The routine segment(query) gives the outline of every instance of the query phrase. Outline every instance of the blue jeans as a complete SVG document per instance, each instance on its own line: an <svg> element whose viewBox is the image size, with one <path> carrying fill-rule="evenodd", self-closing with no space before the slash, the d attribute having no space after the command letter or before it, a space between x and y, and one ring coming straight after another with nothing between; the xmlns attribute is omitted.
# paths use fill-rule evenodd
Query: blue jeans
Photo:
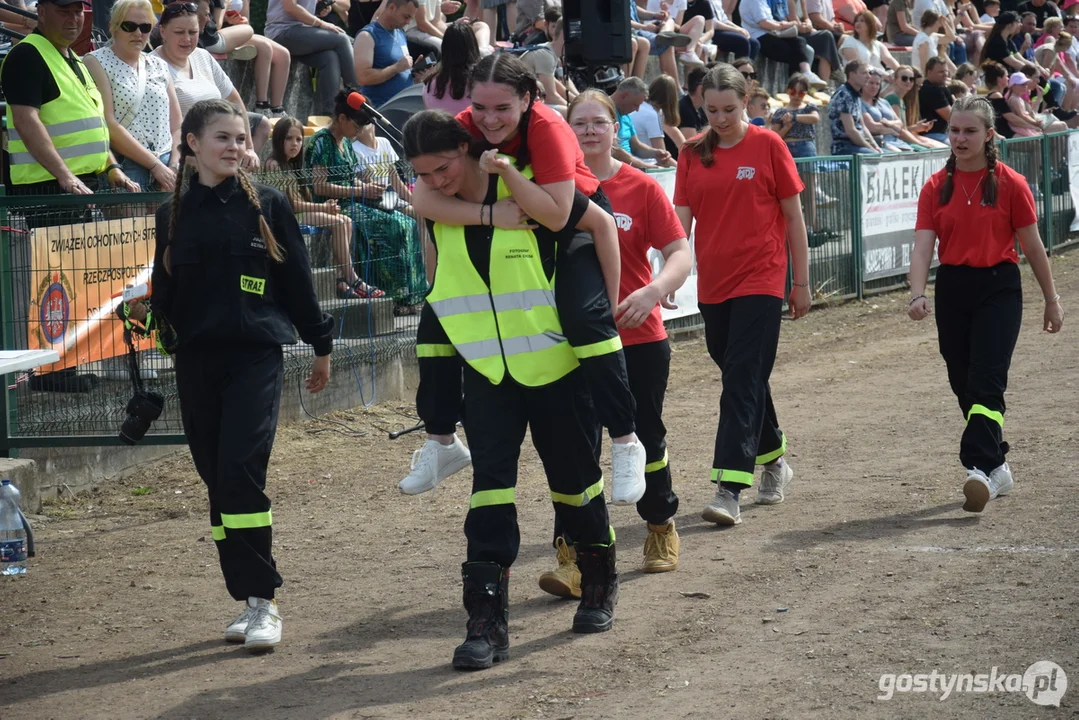
<svg viewBox="0 0 1079 720"><path fill-rule="evenodd" d="M831 151L833 155L839 156L842 155L867 154L878 154L870 148L855 144L847 139L833 139Z"/></svg>
<svg viewBox="0 0 1079 720"><path fill-rule="evenodd" d="M139 184L143 192L160 191L160 189L153 180L149 169L144 167L132 159L117 154L117 159L125 175L133 181ZM161 161L164 165L168 166L171 156L171 151L158 156Z"/></svg>
<svg viewBox="0 0 1079 720"><path fill-rule="evenodd" d="M788 141L787 146L793 158L803 158L814 157L817 155L816 148L816 142L812 140L799 140L795 141Z"/></svg>

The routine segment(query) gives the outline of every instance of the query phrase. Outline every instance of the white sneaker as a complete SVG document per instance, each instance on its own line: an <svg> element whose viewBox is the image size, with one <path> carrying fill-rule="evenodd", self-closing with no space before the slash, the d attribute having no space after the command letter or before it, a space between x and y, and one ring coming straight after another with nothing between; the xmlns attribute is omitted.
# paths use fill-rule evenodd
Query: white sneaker
<svg viewBox="0 0 1079 720"><path fill-rule="evenodd" d="M468 466L471 461L470 451L455 434L451 445L443 445L435 440L427 440L422 448L414 452L409 475L399 483L398 488L403 494L416 495L435 489L440 482Z"/></svg>
<svg viewBox="0 0 1079 720"><path fill-rule="evenodd" d="M282 621L276 601L251 597L247 600L248 606L254 609L254 614L246 628L244 648L251 650L259 650L271 648L280 642L282 634Z"/></svg>
<svg viewBox="0 0 1079 720"><path fill-rule="evenodd" d="M612 443L612 504L617 505L632 505L639 501L644 495L646 488L645 474L646 458L646 452L640 440L632 443Z"/></svg>
<svg viewBox="0 0 1079 720"><path fill-rule="evenodd" d="M701 516L706 521L725 526L733 526L741 523L739 500L727 489L717 484L716 498L703 509Z"/></svg>
<svg viewBox="0 0 1079 720"><path fill-rule="evenodd" d="M989 477L991 492L994 499L999 496L1008 494L1014 487L1014 479L1007 463L1006 462L989 473Z"/></svg>
<svg viewBox="0 0 1079 720"><path fill-rule="evenodd" d="M244 642L246 639L246 631L249 624L256 614L256 608L248 603L241 614L232 621L227 627L225 633L225 640L229 642Z"/></svg>
<svg viewBox="0 0 1079 720"><path fill-rule="evenodd" d="M976 468L967 469L967 479L963 487L963 491L966 501L963 506L963 511L978 513L982 511L993 495L988 477L982 471Z"/></svg>
<svg viewBox="0 0 1079 720"><path fill-rule="evenodd" d="M783 460L782 464L775 463L764 466L756 497L756 504L772 505L782 503L785 498L785 492L789 487L794 474L789 464Z"/></svg>
<svg viewBox="0 0 1079 720"><path fill-rule="evenodd" d="M812 87L821 89L825 88L829 85L812 71L808 71L803 74Z"/></svg>
<svg viewBox="0 0 1079 720"><path fill-rule="evenodd" d="M693 66L702 66L705 64L695 52L688 51L678 56L678 58L683 64Z"/></svg>

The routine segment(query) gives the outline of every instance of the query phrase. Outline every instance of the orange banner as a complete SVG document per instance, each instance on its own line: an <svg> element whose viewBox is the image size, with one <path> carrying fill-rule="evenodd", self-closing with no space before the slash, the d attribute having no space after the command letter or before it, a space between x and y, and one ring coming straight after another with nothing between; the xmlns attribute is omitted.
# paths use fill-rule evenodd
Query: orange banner
<svg viewBox="0 0 1079 720"><path fill-rule="evenodd" d="M31 257L29 349L52 349L60 354L60 362L39 369L45 373L121 355L127 351L123 336L123 324L114 312L123 299L119 296L125 287L149 282L154 248L155 228L154 216L147 216L31 229ZM144 339L136 343L137 349L144 350L153 348L153 340Z"/></svg>

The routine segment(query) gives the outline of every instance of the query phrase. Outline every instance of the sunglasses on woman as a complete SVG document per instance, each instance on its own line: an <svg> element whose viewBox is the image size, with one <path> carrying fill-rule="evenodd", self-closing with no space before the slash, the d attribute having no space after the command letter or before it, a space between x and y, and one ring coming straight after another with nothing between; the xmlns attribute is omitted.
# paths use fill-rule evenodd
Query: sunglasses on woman
<svg viewBox="0 0 1079 720"><path fill-rule="evenodd" d="M174 17L183 13L198 14L198 7L195 3L185 2L175 2L167 5L164 9L162 14L162 18L169 17Z"/></svg>
<svg viewBox="0 0 1079 720"><path fill-rule="evenodd" d="M744 78L748 80L757 80L757 73L755 72L740 71Z"/></svg>
<svg viewBox="0 0 1079 720"><path fill-rule="evenodd" d="M151 23L136 23L132 21L125 21L120 23L119 27L123 32L133 33L137 31L148 35L152 30L153 27Z"/></svg>
<svg viewBox="0 0 1079 720"><path fill-rule="evenodd" d="M904 75L902 76L897 76L897 80L901 82L913 82L914 78L913 76Z"/></svg>

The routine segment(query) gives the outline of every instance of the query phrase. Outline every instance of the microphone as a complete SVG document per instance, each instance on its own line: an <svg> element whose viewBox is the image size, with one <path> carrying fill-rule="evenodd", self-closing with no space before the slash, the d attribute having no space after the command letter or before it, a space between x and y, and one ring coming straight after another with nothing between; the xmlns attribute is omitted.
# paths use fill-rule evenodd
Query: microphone
<svg viewBox="0 0 1079 720"><path fill-rule="evenodd" d="M358 111L365 108L374 118L380 121L384 124L384 129L388 126L400 137L401 133L387 118L380 113L370 104L365 96L358 92L351 92L347 98L347 104L354 110Z"/></svg>

